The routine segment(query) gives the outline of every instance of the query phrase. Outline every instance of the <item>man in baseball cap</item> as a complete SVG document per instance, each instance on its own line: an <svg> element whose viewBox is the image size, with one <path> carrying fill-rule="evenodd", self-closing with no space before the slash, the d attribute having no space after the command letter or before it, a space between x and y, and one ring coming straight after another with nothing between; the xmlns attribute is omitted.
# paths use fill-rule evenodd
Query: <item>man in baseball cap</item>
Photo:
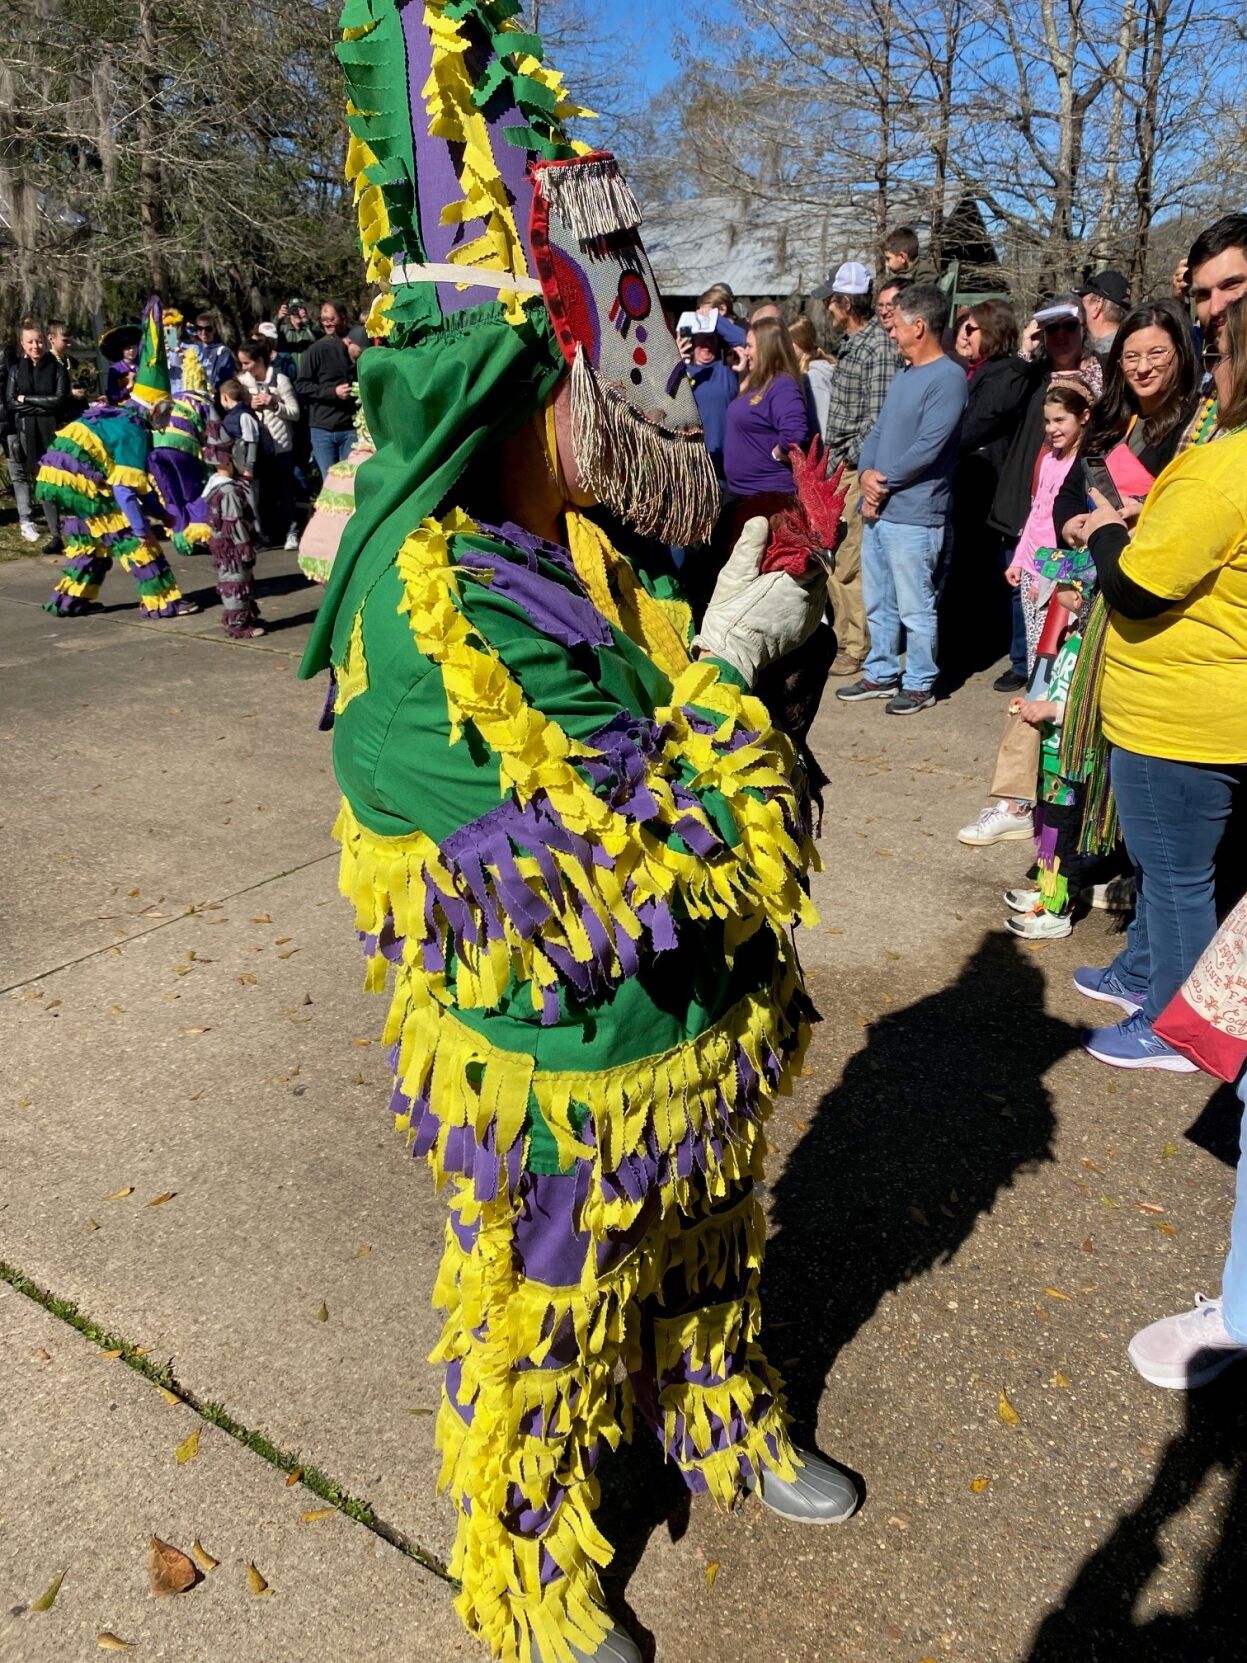
<svg viewBox="0 0 1247 1663"><path fill-rule="evenodd" d="M863 263L851 260L843 262L827 281L814 290L812 298L823 303L841 342L830 394L824 437L831 466L843 463L847 497L844 518L846 533L836 554L835 569L828 577L828 594L833 613L839 651L830 671L836 677L858 676L870 645L861 585L862 524L856 474L861 444L879 415L887 389L899 364L894 347L874 314L871 275Z"/></svg>
<svg viewBox="0 0 1247 1663"><path fill-rule="evenodd" d="M1111 347L1119 326L1130 306L1130 294L1128 281L1122 273L1111 269L1105 269L1087 278L1080 291L1085 310L1087 343L1099 358L1106 358Z"/></svg>

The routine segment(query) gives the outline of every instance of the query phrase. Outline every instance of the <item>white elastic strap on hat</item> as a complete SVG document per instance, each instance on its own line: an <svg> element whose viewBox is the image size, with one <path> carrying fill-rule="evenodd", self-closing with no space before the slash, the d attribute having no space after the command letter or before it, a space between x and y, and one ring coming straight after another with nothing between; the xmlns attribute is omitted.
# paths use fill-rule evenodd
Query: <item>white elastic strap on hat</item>
<svg viewBox="0 0 1247 1663"><path fill-rule="evenodd" d="M542 291L538 279L517 276L507 271L490 268L457 265L448 263L394 265L389 278L391 286L416 283L451 283L465 287L480 287L493 290L535 295Z"/></svg>

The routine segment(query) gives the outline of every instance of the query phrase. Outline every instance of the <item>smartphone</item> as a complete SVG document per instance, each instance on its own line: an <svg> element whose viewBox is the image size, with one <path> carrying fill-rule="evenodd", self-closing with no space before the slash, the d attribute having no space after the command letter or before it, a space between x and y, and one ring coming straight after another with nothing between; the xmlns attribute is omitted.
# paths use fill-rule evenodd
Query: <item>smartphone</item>
<svg viewBox="0 0 1247 1663"><path fill-rule="evenodd" d="M1123 505L1121 494L1108 471L1103 459L1098 457L1088 457L1086 465L1091 484L1112 507L1120 511ZM1094 512L1098 506L1089 495L1087 501L1088 512Z"/></svg>

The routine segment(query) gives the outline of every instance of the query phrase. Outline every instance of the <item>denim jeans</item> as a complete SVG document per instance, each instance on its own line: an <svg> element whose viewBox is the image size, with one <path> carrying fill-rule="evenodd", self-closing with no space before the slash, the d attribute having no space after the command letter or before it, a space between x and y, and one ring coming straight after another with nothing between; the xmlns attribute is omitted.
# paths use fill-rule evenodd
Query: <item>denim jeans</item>
<svg viewBox="0 0 1247 1663"><path fill-rule="evenodd" d="M1123 838L1138 880L1135 918L1127 931L1127 944L1111 968L1128 989L1144 997L1144 1015L1153 1022L1185 981L1216 930L1215 874L1217 853L1236 798L1247 777L1247 765L1194 764L1142 755L1114 746L1111 755L1111 776Z"/></svg>
<svg viewBox="0 0 1247 1663"><path fill-rule="evenodd" d="M1222 1280L1222 1314L1227 1329L1234 1338L1247 1344L1247 1070L1239 1078L1236 1090L1244 1109L1240 1139L1240 1154L1236 1183L1236 1197L1230 1225L1230 1249L1224 1268Z"/></svg>
<svg viewBox="0 0 1247 1663"><path fill-rule="evenodd" d="M356 438L352 427L341 431L310 427L310 439L312 452L323 479L327 476L330 467L336 462L345 460Z"/></svg>
<svg viewBox="0 0 1247 1663"><path fill-rule="evenodd" d="M906 661L903 686L909 691L928 691L937 678L936 652L937 636L935 577L944 540L944 527L915 526L885 521L865 521L863 527L861 558L863 594L870 644L864 667L866 678L885 685L899 680L903 632Z"/></svg>

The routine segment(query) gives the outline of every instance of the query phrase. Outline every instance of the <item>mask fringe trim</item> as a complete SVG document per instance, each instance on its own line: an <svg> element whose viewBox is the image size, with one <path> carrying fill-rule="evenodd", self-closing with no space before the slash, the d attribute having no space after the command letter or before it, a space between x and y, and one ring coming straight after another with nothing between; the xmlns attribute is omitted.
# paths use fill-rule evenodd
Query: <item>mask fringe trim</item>
<svg viewBox="0 0 1247 1663"><path fill-rule="evenodd" d="M585 244L620 233L636 230L642 223L641 210L614 157L601 155L574 162L533 165L532 173L552 213L565 223L580 242Z"/></svg>

